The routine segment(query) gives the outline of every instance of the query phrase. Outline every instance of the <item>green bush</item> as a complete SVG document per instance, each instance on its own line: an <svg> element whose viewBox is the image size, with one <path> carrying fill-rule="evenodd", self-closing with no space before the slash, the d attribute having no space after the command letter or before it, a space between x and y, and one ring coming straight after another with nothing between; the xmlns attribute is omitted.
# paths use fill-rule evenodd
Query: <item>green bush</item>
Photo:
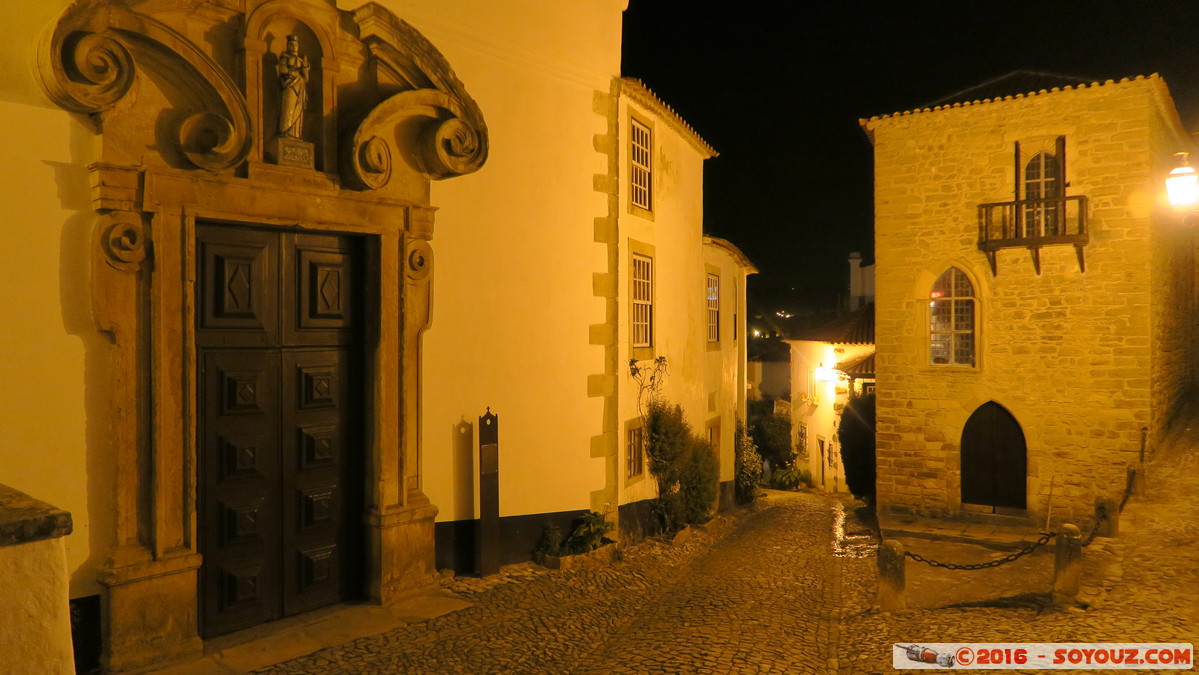
<svg viewBox="0 0 1199 675"><path fill-rule="evenodd" d="M689 523L702 523L708 520L717 497L719 486L719 460L714 449L709 442L692 436L691 446L680 477L679 490L683 503L684 519Z"/></svg>
<svg viewBox="0 0 1199 675"><path fill-rule="evenodd" d="M653 511L663 532L674 532L689 523L703 522L709 518L718 490L719 460L711 446L695 434L687 420L681 406L673 405L656 398L649 403L646 422L647 436L646 452L649 458L649 469L657 482L659 495L653 504Z"/></svg>
<svg viewBox="0 0 1199 675"><path fill-rule="evenodd" d="M547 558L561 556L562 534L559 528L553 524L548 524L544 528L533 554L533 561L539 564L544 564Z"/></svg>
<svg viewBox="0 0 1199 675"><path fill-rule="evenodd" d="M838 434L841 442L841 458L845 471L847 487L854 496L869 502L874 498L876 489L875 428L875 394L852 399L844 410Z"/></svg>
<svg viewBox="0 0 1199 675"><path fill-rule="evenodd" d="M651 510L659 533L673 533L683 528L686 524L685 512L682 496L679 492L675 491L664 493L660 491L659 495L651 502Z"/></svg>
<svg viewBox="0 0 1199 675"><path fill-rule="evenodd" d="M673 491L679 479L689 449L692 432L681 406L670 404L660 399L654 399L648 404L647 419L647 443L646 450L649 457L649 470L657 478L660 490Z"/></svg>
<svg viewBox="0 0 1199 675"><path fill-rule="evenodd" d="M759 492L759 486L762 476L762 460L752 439L746 431L744 424L739 418L736 423L735 438L735 497L737 502L741 504L749 504L754 502Z"/></svg>
<svg viewBox="0 0 1199 675"><path fill-rule="evenodd" d="M561 545L562 552L567 555L588 552L598 548L605 543L605 535L612 527L603 514L593 511L590 511L576 519L571 533Z"/></svg>
<svg viewBox="0 0 1199 675"><path fill-rule="evenodd" d="M791 421L787 416L771 414L751 420L750 425L750 433L760 455L771 462L772 467L788 466L793 463L795 456L791 441Z"/></svg>
<svg viewBox="0 0 1199 675"><path fill-rule="evenodd" d="M773 472L770 479L770 483L773 488L781 490L796 490L804 482L803 472L792 466L778 469ZM810 475L807 480L810 481Z"/></svg>

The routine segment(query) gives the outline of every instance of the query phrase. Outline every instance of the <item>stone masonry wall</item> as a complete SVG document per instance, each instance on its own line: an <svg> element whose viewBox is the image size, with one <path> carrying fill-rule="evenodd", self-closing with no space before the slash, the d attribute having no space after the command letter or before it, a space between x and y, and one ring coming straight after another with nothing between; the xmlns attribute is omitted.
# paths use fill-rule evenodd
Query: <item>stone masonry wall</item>
<svg viewBox="0 0 1199 675"><path fill-rule="evenodd" d="M1172 211L1161 204L1155 211L1155 226L1151 232L1153 257L1152 280L1153 287L1151 324L1154 359L1151 374L1151 422L1152 436L1147 439L1150 447L1158 440L1185 398L1193 391L1195 360L1196 278L1195 271L1196 249L1194 230ZM1167 96L1162 98L1151 117L1151 158L1157 161L1152 171L1152 179L1159 181L1175 166L1173 153L1193 150L1193 143L1188 134L1181 133L1181 124Z"/></svg>
<svg viewBox="0 0 1199 675"><path fill-rule="evenodd" d="M1053 482L1053 519L1089 523L1096 498L1120 495L1127 467L1137 458L1144 426L1154 434L1189 383L1187 350L1179 312L1186 304L1179 293L1159 291L1186 285L1189 255L1174 254L1173 236L1160 231L1160 147L1178 126L1159 110L1173 111L1162 80L1151 77L879 118L864 123L875 145L878 418L877 423L878 503L888 511L940 517L960 514L960 440L964 424L974 410L991 399L1008 409L1023 428L1028 448L1028 517L1043 521ZM1070 245L1041 248L1042 274L1036 274L1028 249L999 250L997 276L978 247L978 204L1013 200L1013 143L1031 147L1060 135L1066 136L1066 194L1088 196L1090 242L1085 248L1085 272ZM976 366L929 366L928 295L935 278L954 265L971 277L976 293Z"/></svg>

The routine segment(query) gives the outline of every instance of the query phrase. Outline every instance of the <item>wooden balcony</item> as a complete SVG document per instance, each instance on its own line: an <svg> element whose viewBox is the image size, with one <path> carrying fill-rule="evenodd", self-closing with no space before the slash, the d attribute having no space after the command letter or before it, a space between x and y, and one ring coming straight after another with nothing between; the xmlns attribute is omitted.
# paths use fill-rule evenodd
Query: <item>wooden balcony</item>
<svg viewBox="0 0 1199 675"><path fill-rule="evenodd" d="M1077 195L1051 198L980 204L978 208L979 218L979 249L987 255L993 275L997 275L997 251L1006 248L1026 248L1030 251L1036 274L1041 274L1040 249L1045 246L1070 245L1075 247L1080 269L1085 272L1084 246L1090 241L1087 226L1087 201L1085 196Z"/></svg>

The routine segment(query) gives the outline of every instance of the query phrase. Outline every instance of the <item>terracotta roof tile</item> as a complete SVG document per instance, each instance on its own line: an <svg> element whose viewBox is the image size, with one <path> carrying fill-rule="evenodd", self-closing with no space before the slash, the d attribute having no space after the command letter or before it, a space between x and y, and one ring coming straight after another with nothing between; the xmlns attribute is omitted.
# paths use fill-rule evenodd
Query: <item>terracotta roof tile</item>
<svg viewBox="0 0 1199 675"><path fill-rule="evenodd" d="M874 312L874 302L854 311L847 315L825 325L796 336L791 339L826 342L836 344L873 344L875 337Z"/></svg>

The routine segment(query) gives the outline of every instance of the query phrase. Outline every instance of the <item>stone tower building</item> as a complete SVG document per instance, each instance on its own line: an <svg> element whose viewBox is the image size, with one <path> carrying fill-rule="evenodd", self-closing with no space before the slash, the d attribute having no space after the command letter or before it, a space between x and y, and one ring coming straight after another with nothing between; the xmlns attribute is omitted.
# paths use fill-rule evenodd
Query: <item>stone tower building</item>
<svg viewBox="0 0 1199 675"><path fill-rule="evenodd" d="M945 105L862 120L875 155L877 322L877 486L880 514L972 519L985 512L1042 525L1050 508L1054 520L1090 524L1099 498L1119 499L1147 441L1152 447L1193 384L1194 238L1165 204L1162 178L1170 168L1171 154L1189 146L1163 79L1154 77L1055 87L1013 96L974 90Z"/></svg>

